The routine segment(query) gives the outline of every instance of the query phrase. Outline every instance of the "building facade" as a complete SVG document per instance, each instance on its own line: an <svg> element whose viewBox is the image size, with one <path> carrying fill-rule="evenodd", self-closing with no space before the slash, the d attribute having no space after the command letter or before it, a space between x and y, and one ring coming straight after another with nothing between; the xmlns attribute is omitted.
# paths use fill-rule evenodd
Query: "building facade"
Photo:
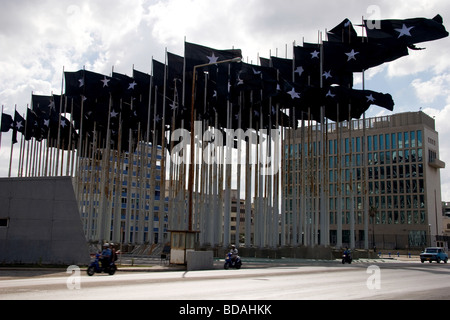
<svg viewBox="0 0 450 320"><path fill-rule="evenodd" d="M284 226L288 243L301 244L321 244L339 247L348 246L358 248L419 248L436 243L436 236L441 234L442 226L442 211L440 181L440 168L445 168L445 163L439 160L439 141L435 126L434 120L422 112L409 112L394 115L329 124L326 131L318 125L305 126L286 134L284 158L284 174L285 210L289 218Z"/></svg>
<svg viewBox="0 0 450 320"><path fill-rule="evenodd" d="M89 242L112 242L128 244L163 243L169 239L168 230L168 198L166 192L160 192L167 187L162 183L161 174L161 147L153 151L156 156L152 158L152 149L150 145L141 144L134 153L119 153L104 149L97 151L97 156L81 159L79 174L75 179L82 223L86 238Z"/></svg>

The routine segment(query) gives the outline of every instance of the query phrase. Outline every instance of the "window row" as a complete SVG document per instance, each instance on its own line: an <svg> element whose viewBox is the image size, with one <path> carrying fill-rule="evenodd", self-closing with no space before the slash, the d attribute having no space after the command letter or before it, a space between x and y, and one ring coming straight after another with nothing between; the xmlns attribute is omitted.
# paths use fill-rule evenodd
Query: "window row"
<svg viewBox="0 0 450 320"><path fill-rule="evenodd" d="M415 224L417 225L426 223L426 217L425 210L402 210L386 211L382 210L377 212L373 218L370 218L370 223L381 224L405 224L410 225ZM350 224L351 222L350 211L346 211L342 213L342 224ZM337 224L338 214L334 212L330 212L330 224ZM364 224L364 219L361 213L358 213L355 218L355 224Z"/></svg>
<svg viewBox="0 0 450 320"><path fill-rule="evenodd" d="M367 135L367 151L377 151L422 147L423 144L422 139L422 133L421 129L416 131L409 131L394 133L371 135ZM329 140L329 154L336 154L340 151L346 153L350 153L350 140L348 137L341 140L341 149L338 151L338 143L337 139ZM351 145L352 152L363 152L363 147L362 143L364 137L357 136L352 138Z"/></svg>

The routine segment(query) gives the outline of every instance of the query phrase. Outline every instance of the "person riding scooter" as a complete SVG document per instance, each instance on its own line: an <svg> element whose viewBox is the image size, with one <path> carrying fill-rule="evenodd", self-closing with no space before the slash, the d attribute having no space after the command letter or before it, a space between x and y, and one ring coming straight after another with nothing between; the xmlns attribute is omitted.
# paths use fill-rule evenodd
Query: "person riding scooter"
<svg viewBox="0 0 450 320"><path fill-rule="evenodd" d="M109 264L111 260L111 250L108 243L105 243L103 246L103 250L101 254L100 259L102 266L102 268L106 268Z"/></svg>
<svg viewBox="0 0 450 320"><path fill-rule="evenodd" d="M238 250L237 250L235 245L232 245L231 248L230 252L231 256L231 261L233 261L233 263L236 259L238 255Z"/></svg>
<svg viewBox="0 0 450 320"><path fill-rule="evenodd" d="M342 264L346 263L350 263L349 264L352 262L351 250L348 249L348 247L346 247L343 253L343 255Z"/></svg>

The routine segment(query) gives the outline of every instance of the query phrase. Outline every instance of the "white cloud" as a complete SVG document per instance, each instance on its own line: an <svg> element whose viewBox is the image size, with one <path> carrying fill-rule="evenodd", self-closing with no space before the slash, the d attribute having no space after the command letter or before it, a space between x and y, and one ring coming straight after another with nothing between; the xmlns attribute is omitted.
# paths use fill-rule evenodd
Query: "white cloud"
<svg viewBox="0 0 450 320"><path fill-rule="evenodd" d="M423 81L420 79L416 79L412 81L411 86L414 88L416 95L420 102L427 104L433 103L437 97L446 97L450 95L450 73L435 76L428 80Z"/></svg>

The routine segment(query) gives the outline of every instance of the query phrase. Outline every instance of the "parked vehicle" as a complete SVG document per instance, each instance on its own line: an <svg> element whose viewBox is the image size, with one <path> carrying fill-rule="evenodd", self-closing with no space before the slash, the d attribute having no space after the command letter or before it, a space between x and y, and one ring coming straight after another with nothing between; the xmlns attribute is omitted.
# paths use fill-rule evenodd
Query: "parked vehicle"
<svg viewBox="0 0 450 320"><path fill-rule="evenodd" d="M102 267L100 260L100 255L101 254L97 253L93 262L91 262L87 270L87 274L90 276L94 275L96 273L103 273L101 272L107 273L110 275L114 275L117 270L117 268L115 264L114 259L108 263L107 263L106 267Z"/></svg>
<svg viewBox="0 0 450 320"><path fill-rule="evenodd" d="M425 261L429 261L430 263L433 261L437 261L435 262L440 263L440 261L444 261L444 263L447 263L448 259L448 254L446 253L444 248L440 247L427 247L420 255L420 259L423 264Z"/></svg>
<svg viewBox="0 0 450 320"><path fill-rule="evenodd" d="M240 269L242 265L242 262L239 256L235 256L237 257L233 260L231 257L233 255L230 253L228 253L225 259L224 269L234 268L236 269Z"/></svg>

